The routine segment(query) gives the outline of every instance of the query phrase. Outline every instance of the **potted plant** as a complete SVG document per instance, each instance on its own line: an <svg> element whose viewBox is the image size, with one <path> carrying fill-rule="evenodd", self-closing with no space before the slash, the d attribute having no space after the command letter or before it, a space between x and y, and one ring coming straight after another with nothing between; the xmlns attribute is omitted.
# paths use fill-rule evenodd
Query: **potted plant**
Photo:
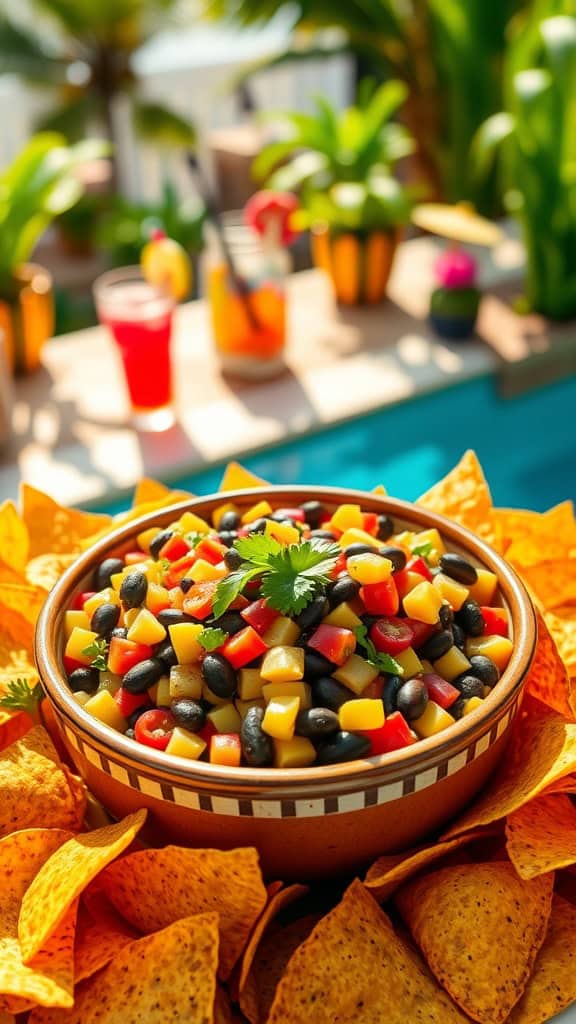
<svg viewBox="0 0 576 1024"><path fill-rule="evenodd" d="M392 120L407 95L406 85L398 81L390 81L376 88L372 83L362 83L356 104L339 113L322 97L316 98L316 111L311 114L295 112L276 115L286 127L288 135L266 147L254 162L254 173L258 179L267 179L268 186L283 191L296 191L300 193L302 225L311 229L313 259L316 265L326 270L332 279L338 300L345 304L380 302L384 295L401 229L408 221L412 205L412 190L402 185L394 174L395 162L412 152L413 142L406 128Z"/></svg>
<svg viewBox="0 0 576 1024"><path fill-rule="evenodd" d="M3 333L9 360L17 371L27 371L38 367L41 348L53 330L53 304L51 275L48 270L29 261L36 242L55 217L72 206L82 194L82 183L75 171L83 162L101 157L108 152L107 144L97 140L88 140L71 147L66 146L64 138L56 133L41 133L32 138L20 154L0 177L0 329Z"/></svg>

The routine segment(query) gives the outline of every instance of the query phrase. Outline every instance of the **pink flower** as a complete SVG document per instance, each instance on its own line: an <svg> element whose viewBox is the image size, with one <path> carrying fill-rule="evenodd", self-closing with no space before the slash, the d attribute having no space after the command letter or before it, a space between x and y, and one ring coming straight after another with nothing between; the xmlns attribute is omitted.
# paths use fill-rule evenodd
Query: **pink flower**
<svg viewBox="0 0 576 1024"><path fill-rule="evenodd" d="M448 289L453 289L469 287L474 285L477 268L476 260L466 250L453 248L442 253L435 263L434 270L440 285Z"/></svg>

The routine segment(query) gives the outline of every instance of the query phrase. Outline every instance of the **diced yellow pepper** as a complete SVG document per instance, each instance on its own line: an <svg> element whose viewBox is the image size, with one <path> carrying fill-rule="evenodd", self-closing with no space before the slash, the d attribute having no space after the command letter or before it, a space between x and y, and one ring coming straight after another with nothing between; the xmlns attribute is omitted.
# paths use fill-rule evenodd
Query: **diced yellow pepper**
<svg viewBox="0 0 576 1024"><path fill-rule="evenodd" d="M222 579L228 575L228 569L223 561L217 564L213 564L203 558L198 558L197 560L187 572L187 576L197 583Z"/></svg>
<svg viewBox="0 0 576 1024"><path fill-rule="evenodd" d="M505 669L509 661L513 648L513 643L509 638L496 635L486 635L488 636L471 637L466 640L466 652L469 658L476 655L482 655L491 659L496 665L501 672Z"/></svg>
<svg viewBox="0 0 576 1024"><path fill-rule="evenodd" d="M300 542L300 534L297 528L287 523L282 523L267 519L265 531L265 535L272 537L280 543L287 545Z"/></svg>
<svg viewBox="0 0 576 1024"><path fill-rule="evenodd" d="M417 586L426 581L426 578L419 573L407 569L403 584L403 591L405 595L414 590Z"/></svg>
<svg viewBox="0 0 576 1024"><path fill-rule="evenodd" d="M304 649L291 646L277 646L270 648L265 654L260 669L261 676L270 682L282 682L302 679L304 674Z"/></svg>
<svg viewBox="0 0 576 1024"><path fill-rule="evenodd" d="M219 733L239 733L241 726L241 716L233 703L229 701L209 711L207 717Z"/></svg>
<svg viewBox="0 0 576 1024"><path fill-rule="evenodd" d="M381 728L385 720L384 708L382 700L366 698L348 701L341 705L339 712L339 721L341 730L346 731L369 730Z"/></svg>
<svg viewBox="0 0 576 1024"><path fill-rule="evenodd" d="M107 670L99 672L99 681L98 690L106 690L113 696L120 688L122 684L122 677Z"/></svg>
<svg viewBox="0 0 576 1024"><path fill-rule="evenodd" d="M202 632L204 628L201 624L185 622L173 624L168 627L169 636L179 664L188 664L196 662L199 658L203 650L202 646L198 641L198 637Z"/></svg>
<svg viewBox="0 0 576 1024"><path fill-rule="evenodd" d="M127 727L126 721L120 712L118 705L114 698L108 690L104 689L94 694L84 705L84 709L104 724L117 731L124 732Z"/></svg>
<svg viewBox="0 0 576 1024"><path fill-rule="evenodd" d="M165 587L155 582L149 582L145 601L145 605L155 616L160 611L170 606L169 592Z"/></svg>
<svg viewBox="0 0 576 1024"><path fill-rule="evenodd" d="M346 565L348 573L351 577L362 585L367 585L382 582L389 579L392 573L393 566L390 560L375 553L365 553L352 556L347 559Z"/></svg>
<svg viewBox="0 0 576 1024"><path fill-rule="evenodd" d="M428 581L423 581L403 597L403 607L407 616L427 624L435 624L438 620L439 613L443 603L442 594Z"/></svg>
<svg viewBox="0 0 576 1024"><path fill-rule="evenodd" d="M479 707L483 705L484 702L482 698L475 696L466 700L463 707L462 715L465 716L469 714L475 710Z"/></svg>
<svg viewBox="0 0 576 1024"><path fill-rule="evenodd" d="M202 698L215 706L222 706L229 703L229 698L224 698L220 697L211 690L206 682L204 680L202 688Z"/></svg>
<svg viewBox="0 0 576 1024"><path fill-rule="evenodd" d="M90 619L98 607L104 604L110 603L120 605L120 600L118 594L112 587L110 587L96 593L84 603L84 611Z"/></svg>
<svg viewBox="0 0 576 1024"><path fill-rule="evenodd" d="M238 693L241 700L246 701L251 701L262 697L262 689L264 681L258 668L253 669L245 668L240 670L238 681Z"/></svg>
<svg viewBox="0 0 576 1024"><path fill-rule="evenodd" d="M353 527L344 531L338 542L341 547L345 548L355 543L364 543L369 544L376 549L382 546L382 542L366 531L360 528Z"/></svg>
<svg viewBox="0 0 576 1024"><path fill-rule="evenodd" d="M279 696L300 697L300 709L306 709L312 706L311 689L309 684L301 680L299 681L288 681L284 682L268 683L263 686L262 693L265 703L269 703L273 699Z"/></svg>
<svg viewBox="0 0 576 1024"><path fill-rule="evenodd" d="M497 588L498 580L496 574L486 569L477 567L477 581L469 589L469 596L481 605L487 606L491 605Z"/></svg>
<svg viewBox="0 0 576 1024"><path fill-rule="evenodd" d="M469 588L446 575L442 573L438 573L434 578L433 582L443 600L448 602L456 612L460 609L469 596Z"/></svg>
<svg viewBox="0 0 576 1024"><path fill-rule="evenodd" d="M411 726L422 739L436 734L451 725L456 721L448 712L433 701L429 701L423 714L417 719L411 722Z"/></svg>
<svg viewBox="0 0 576 1024"><path fill-rule="evenodd" d="M129 630L133 624L136 620L140 612L140 608L131 608L123 611L123 625Z"/></svg>
<svg viewBox="0 0 576 1024"><path fill-rule="evenodd" d="M209 524L202 518L190 511L186 511L181 517L178 524L179 532L183 534L192 533L209 533L211 528Z"/></svg>
<svg viewBox="0 0 576 1024"><path fill-rule="evenodd" d="M96 632L76 626L73 629L67 641L65 649L65 655L81 663L82 665L89 666L94 656L83 652L99 638Z"/></svg>
<svg viewBox="0 0 576 1024"><path fill-rule="evenodd" d="M261 637L268 647L281 646L293 646L300 635L301 630L294 620L285 616L278 616Z"/></svg>
<svg viewBox="0 0 576 1024"><path fill-rule="evenodd" d="M364 517L360 504L343 503L336 509L331 518L330 525L336 529L343 532L350 529L363 529Z"/></svg>
<svg viewBox="0 0 576 1024"><path fill-rule="evenodd" d="M242 720L246 715L248 710L252 707L259 707L263 709L265 708L265 703L263 699L255 699L247 700L235 699L235 705Z"/></svg>
<svg viewBox="0 0 576 1024"><path fill-rule="evenodd" d="M262 722L262 730L275 739L286 740L293 739L296 718L300 707L300 697L283 696L272 699L267 706Z"/></svg>
<svg viewBox="0 0 576 1024"><path fill-rule="evenodd" d="M170 705L172 698L170 680L169 676L162 676L158 681L156 685L156 704L160 707L166 707Z"/></svg>
<svg viewBox="0 0 576 1024"><path fill-rule="evenodd" d="M454 644L442 657L434 661L434 670L441 676L449 682L470 668L470 662L463 652L457 647Z"/></svg>
<svg viewBox="0 0 576 1024"><path fill-rule="evenodd" d="M241 519L242 525L248 525L258 519L264 517L271 515L273 509L267 500L261 500L251 507L242 515Z"/></svg>
<svg viewBox="0 0 576 1024"><path fill-rule="evenodd" d="M351 690L357 695L361 694L378 675L379 671L377 667L373 665L357 654L352 654L343 665L332 671L332 676Z"/></svg>
<svg viewBox="0 0 576 1024"><path fill-rule="evenodd" d="M362 625L362 621L348 602L343 602L338 605L322 620L323 624L335 626L348 629L354 631L357 627Z"/></svg>
<svg viewBox="0 0 576 1024"><path fill-rule="evenodd" d="M441 536L439 532L436 528L431 528L413 534L412 538L409 545L411 551L424 545L431 544L431 551L426 557L427 561L434 565L438 563L440 555L444 554L446 550Z"/></svg>
<svg viewBox="0 0 576 1024"><path fill-rule="evenodd" d="M146 608L137 609L137 614L133 621L129 626L127 635L127 639L136 643L151 645L158 643L166 638L166 629L152 613Z"/></svg>
<svg viewBox="0 0 576 1024"><path fill-rule="evenodd" d="M216 507L212 513L212 521L216 530L219 530L221 519L228 512L238 512L237 506L231 502L226 502Z"/></svg>
<svg viewBox="0 0 576 1024"><path fill-rule="evenodd" d="M148 554L151 543L158 534L159 532L158 527L151 527L137 535L137 543L144 553Z"/></svg>
<svg viewBox="0 0 576 1024"><path fill-rule="evenodd" d="M423 665L412 647L408 647L403 651L394 655L394 659L401 668L400 674L403 679L407 680L419 674L423 671Z"/></svg>
<svg viewBox="0 0 576 1024"><path fill-rule="evenodd" d="M183 665L171 666L170 673L170 703L180 699L188 699L197 700L201 699L204 680L199 664Z"/></svg>
<svg viewBox="0 0 576 1024"><path fill-rule="evenodd" d="M313 764L316 758L316 751L313 744L307 737L296 736L288 740L274 739L274 767L279 768L290 769L307 767Z"/></svg>
<svg viewBox="0 0 576 1024"><path fill-rule="evenodd" d="M170 740L166 749L166 753L176 756L193 760L197 760L201 757L207 746L206 742L198 735L180 727L176 727L173 731Z"/></svg>
<svg viewBox="0 0 576 1024"><path fill-rule="evenodd" d="M396 534L394 540L394 544L403 547L410 549L414 536L414 532L406 530Z"/></svg>
<svg viewBox="0 0 576 1024"><path fill-rule="evenodd" d="M81 628L88 631L90 627L90 619L84 610L68 610L65 612L64 623L64 633L67 640L75 627Z"/></svg>
<svg viewBox="0 0 576 1024"><path fill-rule="evenodd" d="M84 691L75 691L72 695L73 697L80 706L85 706L88 701L90 700L92 695Z"/></svg>
<svg viewBox="0 0 576 1024"><path fill-rule="evenodd" d="M123 581L124 577L123 571L110 575L111 587L117 592L119 591Z"/></svg>

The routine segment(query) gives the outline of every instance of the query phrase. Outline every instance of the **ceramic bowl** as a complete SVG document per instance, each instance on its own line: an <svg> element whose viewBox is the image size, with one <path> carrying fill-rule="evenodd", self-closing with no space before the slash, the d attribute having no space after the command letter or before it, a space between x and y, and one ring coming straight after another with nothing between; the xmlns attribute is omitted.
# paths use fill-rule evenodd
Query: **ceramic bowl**
<svg viewBox="0 0 576 1024"><path fill-rule="evenodd" d="M481 706L445 731L401 751L333 766L290 770L221 767L169 756L138 744L98 722L78 704L68 688L62 662L64 613L77 593L90 588L91 572L106 557L129 550L136 534L153 525L165 527L188 509L208 518L222 500L222 494L190 500L121 526L77 559L53 589L40 616L36 638L36 660L52 708L55 725L69 755L86 784L115 817L144 806L149 809L148 841L220 848L254 844L259 850L266 875L288 879L323 877L356 870L379 854L405 849L438 830L473 799L497 767L519 708L536 641L535 614L524 586L504 560L464 528L416 506L386 497L351 490L295 486L263 488L230 493L225 496L243 509L266 497L274 507L292 506L316 497L330 509L344 502L359 503L365 510L392 515L397 530L438 527L449 548L498 574L501 601L510 611L514 648L507 670Z"/></svg>

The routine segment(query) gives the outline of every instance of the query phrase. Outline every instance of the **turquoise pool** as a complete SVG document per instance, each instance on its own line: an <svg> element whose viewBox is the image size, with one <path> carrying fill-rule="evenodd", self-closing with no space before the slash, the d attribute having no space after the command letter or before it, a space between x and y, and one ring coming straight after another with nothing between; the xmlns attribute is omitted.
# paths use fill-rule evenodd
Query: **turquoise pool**
<svg viewBox="0 0 576 1024"><path fill-rule="evenodd" d="M513 399L500 399L490 376L393 406L253 455L241 457L242 463L271 483L317 483L369 489L381 481L394 496L412 500L445 474L469 446L476 450L485 469L496 505L543 510L566 498L576 499L576 376ZM199 494L216 491L222 474L221 465L171 481L177 486ZM126 501L102 506L115 513L126 506Z"/></svg>

